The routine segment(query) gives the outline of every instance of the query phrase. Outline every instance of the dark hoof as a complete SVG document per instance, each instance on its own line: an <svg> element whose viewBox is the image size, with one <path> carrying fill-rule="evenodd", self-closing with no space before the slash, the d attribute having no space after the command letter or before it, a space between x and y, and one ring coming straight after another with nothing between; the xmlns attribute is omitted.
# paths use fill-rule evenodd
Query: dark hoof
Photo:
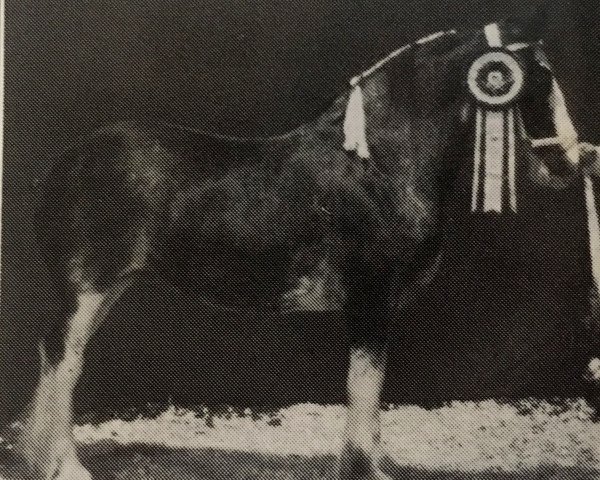
<svg viewBox="0 0 600 480"><path fill-rule="evenodd" d="M347 447L344 448L339 461L338 471L335 480L393 480L391 477L382 472L379 468L376 455L370 455L366 452L355 447Z"/></svg>

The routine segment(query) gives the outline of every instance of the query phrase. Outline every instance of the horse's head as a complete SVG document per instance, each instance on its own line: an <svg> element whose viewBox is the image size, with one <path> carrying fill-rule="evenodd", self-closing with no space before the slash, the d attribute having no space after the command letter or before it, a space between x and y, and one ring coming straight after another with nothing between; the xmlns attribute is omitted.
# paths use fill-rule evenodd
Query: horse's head
<svg viewBox="0 0 600 480"><path fill-rule="evenodd" d="M433 38L419 41L377 70L360 79L364 93L369 148L374 154L402 150L420 165L431 165L430 158L445 166L442 181L452 177L465 158L473 165L474 188L473 205L483 201L500 205L485 210L500 210L502 203L511 202L516 182L525 173L537 183L559 188L566 186L577 172L578 159L577 136L567 111L564 98L545 54L541 38L544 25L543 17L522 21L508 20L473 31L448 32ZM391 168L396 160L384 154L379 156L383 168ZM479 197L489 188L488 200Z"/></svg>

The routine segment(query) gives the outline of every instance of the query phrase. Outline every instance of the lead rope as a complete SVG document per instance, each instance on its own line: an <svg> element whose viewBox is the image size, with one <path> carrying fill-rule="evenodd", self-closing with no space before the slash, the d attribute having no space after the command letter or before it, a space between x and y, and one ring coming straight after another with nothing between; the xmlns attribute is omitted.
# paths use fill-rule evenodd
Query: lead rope
<svg viewBox="0 0 600 480"><path fill-rule="evenodd" d="M584 190L587 218L589 249L590 247L590 259L593 284L592 286L593 292L596 297L593 301L600 299L600 224L598 212L596 205L596 199L593 182L589 174L584 175ZM596 162L600 162L600 146L595 146L595 152Z"/></svg>

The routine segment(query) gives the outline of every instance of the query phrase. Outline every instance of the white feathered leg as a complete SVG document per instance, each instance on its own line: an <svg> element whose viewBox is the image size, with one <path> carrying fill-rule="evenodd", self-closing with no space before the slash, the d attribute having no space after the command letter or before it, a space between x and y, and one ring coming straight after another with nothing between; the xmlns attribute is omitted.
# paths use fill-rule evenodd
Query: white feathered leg
<svg viewBox="0 0 600 480"><path fill-rule="evenodd" d="M64 340L63 357L53 366L48 361L41 347L42 361L40 378L23 432L17 446L17 452L27 463L31 471L45 480L91 480L90 474L80 462L78 458L72 435L73 392L82 371L84 360L84 351L90 339L112 306L128 286L126 281L104 292L86 292L78 294L76 311L68 320Z"/></svg>

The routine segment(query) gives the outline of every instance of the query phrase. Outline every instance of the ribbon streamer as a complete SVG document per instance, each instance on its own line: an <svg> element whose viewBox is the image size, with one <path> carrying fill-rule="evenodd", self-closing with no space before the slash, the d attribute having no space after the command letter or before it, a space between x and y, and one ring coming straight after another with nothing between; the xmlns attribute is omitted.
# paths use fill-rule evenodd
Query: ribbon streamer
<svg viewBox="0 0 600 480"><path fill-rule="evenodd" d="M516 187L516 141L516 107L512 107L510 103L494 105L484 105L477 106L474 152L472 203L472 211L495 212L501 213L506 200L511 210L516 212L517 208ZM484 31L488 45L492 48L498 48L502 47L501 33L496 23L485 26ZM504 199L508 190L508 199Z"/></svg>
<svg viewBox="0 0 600 480"><path fill-rule="evenodd" d="M502 212L504 201L504 192L508 189L508 202L511 210L516 212L517 207L516 194L516 178L515 165L516 155L515 132L515 112L513 108L505 110L489 110L478 107L476 114L476 130L472 200L472 211Z"/></svg>
<svg viewBox="0 0 600 480"><path fill-rule="evenodd" d="M369 158L370 156L366 135L366 117L364 109L364 103L362 89L360 85L356 84L353 88L348 100L346 109L343 129L345 137L344 149L348 151L355 151L360 158Z"/></svg>

